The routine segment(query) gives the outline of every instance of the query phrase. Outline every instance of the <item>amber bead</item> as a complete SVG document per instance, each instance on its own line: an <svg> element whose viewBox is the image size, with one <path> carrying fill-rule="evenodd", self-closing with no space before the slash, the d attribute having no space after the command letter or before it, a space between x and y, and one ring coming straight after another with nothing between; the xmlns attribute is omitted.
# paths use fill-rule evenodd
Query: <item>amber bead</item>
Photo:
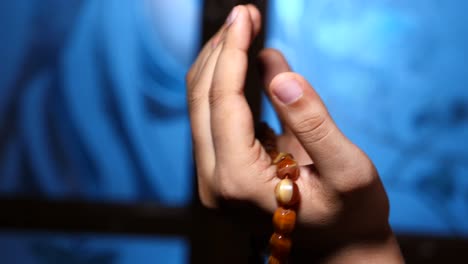
<svg viewBox="0 0 468 264"><path fill-rule="evenodd" d="M270 239L270 245L271 255L281 260L287 257L290 251L292 244L292 242L290 238L284 235L279 234L274 232Z"/></svg>
<svg viewBox="0 0 468 264"><path fill-rule="evenodd" d="M296 212L293 210L287 209L280 207L278 208L277 208L273 216L273 224L275 228L275 231L280 234L290 234L293 230L295 226L296 218Z"/></svg>
<svg viewBox="0 0 468 264"><path fill-rule="evenodd" d="M275 195L278 203L283 206L287 207L291 206L295 204L299 201L299 191L297 186L292 180L288 179L283 179L276 185L275 190Z"/></svg>
<svg viewBox="0 0 468 264"><path fill-rule="evenodd" d="M297 162L291 158L287 157L286 157L280 161L276 164L277 168L277 177L282 178L280 179L288 178L294 181L299 177L299 168Z"/></svg>
<svg viewBox="0 0 468 264"><path fill-rule="evenodd" d="M274 158L272 163L275 164L277 164L283 160L287 158L294 160L293 156L291 154L283 152L279 152L281 153L278 153L276 157Z"/></svg>

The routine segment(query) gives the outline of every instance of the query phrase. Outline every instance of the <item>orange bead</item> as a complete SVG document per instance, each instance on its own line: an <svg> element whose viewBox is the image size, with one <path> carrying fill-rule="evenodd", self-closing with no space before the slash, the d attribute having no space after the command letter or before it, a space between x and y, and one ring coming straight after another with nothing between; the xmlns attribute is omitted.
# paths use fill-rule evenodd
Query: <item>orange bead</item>
<svg viewBox="0 0 468 264"><path fill-rule="evenodd" d="M277 177L282 178L280 179L288 178L294 181L298 178L300 173L298 165L296 161L288 157L286 157L277 163L277 169L278 169L277 173Z"/></svg>
<svg viewBox="0 0 468 264"><path fill-rule="evenodd" d="M288 153L280 152L273 161L273 164L276 164L278 170L277 175L278 177L282 179L287 178L294 180L296 180L299 176L299 168L297 163L294 159L292 155Z"/></svg>
<svg viewBox="0 0 468 264"><path fill-rule="evenodd" d="M290 234L293 230L295 226L296 218L296 212L293 210L285 209L281 207L279 207L275 212L273 216L273 224L277 233L285 235Z"/></svg>
<svg viewBox="0 0 468 264"><path fill-rule="evenodd" d="M292 244L292 242L290 238L283 235L281 235L277 233L273 233L273 234L270 239L270 243L271 255L278 259L286 259L290 251Z"/></svg>
<svg viewBox="0 0 468 264"><path fill-rule="evenodd" d="M299 191L297 186L292 180L288 179L283 179L276 185L275 190L275 195L278 203L283 206L288 207L296 204L299 200Z"/></svg>
<svg viewBox="0 0 468 264"><path fill-rule="evenodd" d="M281 169L288 166L292 165L296 165L296 161L293 158L291 154L282 154L282 155L276 163L278 169Z"/></svg>
<svg viewBox="0 0 468 264"><path fill-rule="evenodd" d="M274 159L272 163L275 164L277 164L286 158L293 159L294 159L292 155L288 153L282 152L280 152Z"/></svg>

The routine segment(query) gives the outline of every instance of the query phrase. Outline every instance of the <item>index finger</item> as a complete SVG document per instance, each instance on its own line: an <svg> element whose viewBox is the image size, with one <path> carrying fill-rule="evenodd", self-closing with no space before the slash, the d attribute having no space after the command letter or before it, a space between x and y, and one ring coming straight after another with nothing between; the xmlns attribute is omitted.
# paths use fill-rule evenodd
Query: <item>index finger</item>
<svg viewBox="0 0 468 264"><path fill-rule="evenodd" d="M254 25L260 21L252 21L252 19L260 19L260 16L250 16L247 6L238 6L236 12L236 16L226 33L224 44L215 69L212 85L210 92L211 126L216 155L218 159L224 160L231 159L233 155L244 155L249 152L249 148L254 144L255 138L252 114L249 107L243 92L248 63L247 51L255 34L255 29Z"/></svg>

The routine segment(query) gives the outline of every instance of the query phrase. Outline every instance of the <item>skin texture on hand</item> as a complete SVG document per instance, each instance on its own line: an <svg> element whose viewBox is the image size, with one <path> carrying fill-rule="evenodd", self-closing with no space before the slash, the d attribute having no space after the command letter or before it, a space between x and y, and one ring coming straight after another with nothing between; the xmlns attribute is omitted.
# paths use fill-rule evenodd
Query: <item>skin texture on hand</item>
<svg viewBox="0 0 468 264"><path fill-rule="evenodd" d="M321 99L310 84L301 76L291 71L284 57L276 50L266 49L259 55L266 91L282 121L284 133L278 137L278 150L293 153L301 166L301 174L297 182L301 195L301 202L298 209L298 222L300 233L295 240L299 248L321 247L332 252L324 258L328 262L342 263L348 259L353 261L372 259L379 263L401 263L401 256L388 223L389 206L386 194L374 165L364 153L344 136L334 123ZM253 118L243 92L248 63L247 52L252 40L260 30L260 14L253 5L235 7L218 33L205 45L186 76L191 123L200 199L205 206L215 209L228 202L245 201L266 212L273 213L277 206L273 192L278 181L275 166L271 165L271 159L255 136Z"/></svg>

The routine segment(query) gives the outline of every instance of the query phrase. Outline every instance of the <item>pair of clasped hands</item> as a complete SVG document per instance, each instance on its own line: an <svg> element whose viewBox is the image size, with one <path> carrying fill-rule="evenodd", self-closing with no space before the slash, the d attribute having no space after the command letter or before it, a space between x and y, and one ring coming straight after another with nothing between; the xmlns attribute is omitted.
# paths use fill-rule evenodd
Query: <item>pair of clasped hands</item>
<svg viewBox="0 0 468 264"><path fill-rule="evenodd" d="M301 76L291 71L285 59L280 52L272 49L264 49L258 57L266 92L282 122L284 133L277 138L279 151L292 153L300 165L300 177L296 182L300 191L301 200L298 210L297 225L311 232L300 232L303 236L293 242L295 247L320 249L321 245L327 245L327 254L322 261L329 263L403 263L399 248L388 222L389 206L386 194L374 165L364 152L346 138L335 124L322 101L311 85ZM191 123L200 199L207 208L218 208L231 201L244 201L252 204L257 208L273 214L277 206L273 189L279 180L276 176L276 168L271 163L271 159L255 136L253 118L243 92L248 64L248 49L261 27L261 15L253 5L239 5L232 10L225 23L203 48L186 76Z"/></svg>

